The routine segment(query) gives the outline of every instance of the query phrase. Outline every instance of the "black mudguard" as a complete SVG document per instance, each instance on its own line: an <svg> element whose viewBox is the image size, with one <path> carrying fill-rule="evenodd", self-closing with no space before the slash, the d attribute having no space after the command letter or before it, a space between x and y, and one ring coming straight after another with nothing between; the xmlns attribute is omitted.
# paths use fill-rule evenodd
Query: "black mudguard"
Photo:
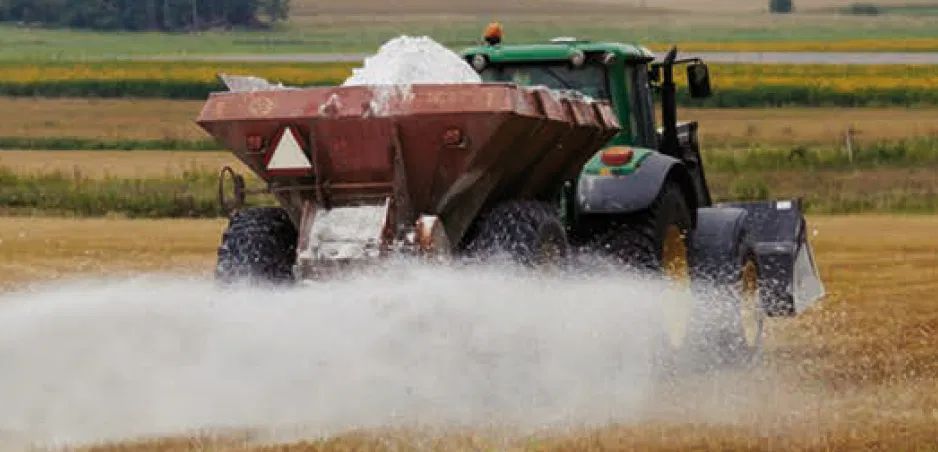
<svg viewBox="0 0 938 452"><path fill-rule="evenodd" d="M752 244L742 243L747 240L746 223L747 213L745 209L729 207L698 208L697 214L698 222L693 234L691 242L692 248L692 276L697 280L711 280L716 283L725 282L721 279L732 275L729 268L734 264L741 252L740 247Z"/></svg>
<svg viewBox="0 0 938 452"><path fill-rule="evenodd" d="M723 204L719 207L730 207L746 210L745 226L748 230L759 267L760 279L760 292L767 314L771 316L791 316L801 313L824 295L824 288L819 276L812 249L807 239L807 229L800 202L796 200L777 200L775 201L741 202Z"/></svg>
<svg viewBox="0 0 938 452"><path fill-rule="evenodd" d="M604 214L623 214L636 212L648 208L656 198L669 175L682 185L682 191L687 198L688 206L693 213L697 207L697 199L686 170L679 160L657 152L651 152L631 175L623 176L605 176L585 174L580 177L577 187L576 199L576 210L578 215Z"/></svg>

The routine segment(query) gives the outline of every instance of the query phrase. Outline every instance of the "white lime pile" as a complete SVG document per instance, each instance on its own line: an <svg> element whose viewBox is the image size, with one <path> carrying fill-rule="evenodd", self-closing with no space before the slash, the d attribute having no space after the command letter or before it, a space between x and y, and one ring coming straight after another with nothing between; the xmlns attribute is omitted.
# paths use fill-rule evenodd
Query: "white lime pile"
<svg viewBox="0 0 938 452"><path fill-rule="evenodd" d="M412 84L464 84L481 83L481 77L461 58L455 53L426 36L420 37L400 36L385 43L376 54L366 59L362 68L355 69L352 76L344 82L343 86L371 86L374 94L370 109L372 114L382 116L390 113L392 101L407 102L412 98Z"/></svg>
<svg viewBox="0 0 938 452"><path fill-rule="evenodd" d="M344 82L344 86L373 85L449 84L454 83L481 83L481 78L460 56L426 36L420 37L400 36L385 43L376 54L366 59L362 68L355 69L352 76Z"/></svg>

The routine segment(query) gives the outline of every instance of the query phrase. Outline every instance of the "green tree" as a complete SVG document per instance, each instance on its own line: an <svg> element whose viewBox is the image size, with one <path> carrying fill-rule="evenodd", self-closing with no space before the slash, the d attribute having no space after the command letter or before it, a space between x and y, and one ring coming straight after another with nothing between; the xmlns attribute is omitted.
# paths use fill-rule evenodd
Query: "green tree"
<svg viewBox="0 0 938 452"><path fill-rule="evenodd" d="M789 13L793 12L794 7L793 0L769 0L769 11L772 13Z"/></svg>
<svg viewBox="0 0 938 452"><path fill-rule="evenodd" d="M252 28L265 27L288 18L290 0L0 0L0 20L30 23L40 23L44 25L109 30L153 30L174 31L197 30L216 28L247 27Z"/></svg>

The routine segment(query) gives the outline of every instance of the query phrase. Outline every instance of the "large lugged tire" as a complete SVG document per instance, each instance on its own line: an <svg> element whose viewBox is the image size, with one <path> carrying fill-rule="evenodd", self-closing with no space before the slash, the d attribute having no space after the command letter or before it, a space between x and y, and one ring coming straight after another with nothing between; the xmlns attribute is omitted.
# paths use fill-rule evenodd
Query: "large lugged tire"
<svg viewBox="0 0 938 452"><path fill-rule="evenodd" d="M293 268L296 258L297 232L286 211L280 208L252 208L238 211L232 215L218 251L218 257L216 269L216 279L225 283L243 281L262 284L280 284L294 281Z"/></svg>
<svg viewBox="0 0 938 452"><path fill-rule="evenodd" d="M699 209L698 223L692 255L693 292L699 303L694 318L695 346L699 358L706 358L709 366L746 365L761 351L765 311L760 300L759 269L745 223L745 210L730 208Z"/></svg>
<svg viewBox="0 0 938 452"><path fill-rule="evenodd" d="M690 261L689 251L692 245L691 231L693 227L691 212L679 186L673 182L668 182L662 188L655 200L646 210L614 218L599 218L600 224L591 225L595 232L589 243L591 250L613 260L616 264L641 273L664 276L675 289L673 296L662 297L662 334L655 342L655 365L663 373L671 373L677 366L691 330L694 303L690 296Z"/></svg>
<svg viewBox="0 0 938 452"><path fill-rule="evenodd" d="M568 254L568 243L564 227L555 209L547 203L534 201L509 201L500 204L482 215L472 227L465 245L465 252L470 258L483 259L504 256L524 265L534 266L544 264L557 263Z"/></svg>
<svg viewBox="0 0 938 452"><path fill-rule="evenodd" d="M692 227L692 219L690 210L678 185L672 182L667 182L655 200L646 210L610 219L604 219L605 224L596 228L597 232L590 241L590 249L610 258L634 270L688 279L689 275L687 267L688 258L687 251L690 247L690 231Z"/></svg>

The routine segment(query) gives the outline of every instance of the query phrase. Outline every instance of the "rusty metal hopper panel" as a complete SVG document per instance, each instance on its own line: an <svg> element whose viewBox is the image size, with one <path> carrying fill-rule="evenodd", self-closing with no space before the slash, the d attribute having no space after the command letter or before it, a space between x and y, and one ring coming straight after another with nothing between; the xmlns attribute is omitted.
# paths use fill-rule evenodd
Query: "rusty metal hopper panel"
<svg viewBox="0 0 938 452"><path fill-rule="evenodd" d="M443 218L449 237L460 238L483 206L497 199L539 196L565 178L575 176L582 164L620 128L609 105L564 97L543 88L531 89L509 84L484 84L480 85L416 85L406 90L399 87L337 87L239 93L216 93L209 98L197 122L230 149L256 173L275 188L301 193L299 197L335 205L366 203L385 198L397 199L398 215L435 214ZM268 167L287 129L292 132L310 165L276 172Z"/></svg>

